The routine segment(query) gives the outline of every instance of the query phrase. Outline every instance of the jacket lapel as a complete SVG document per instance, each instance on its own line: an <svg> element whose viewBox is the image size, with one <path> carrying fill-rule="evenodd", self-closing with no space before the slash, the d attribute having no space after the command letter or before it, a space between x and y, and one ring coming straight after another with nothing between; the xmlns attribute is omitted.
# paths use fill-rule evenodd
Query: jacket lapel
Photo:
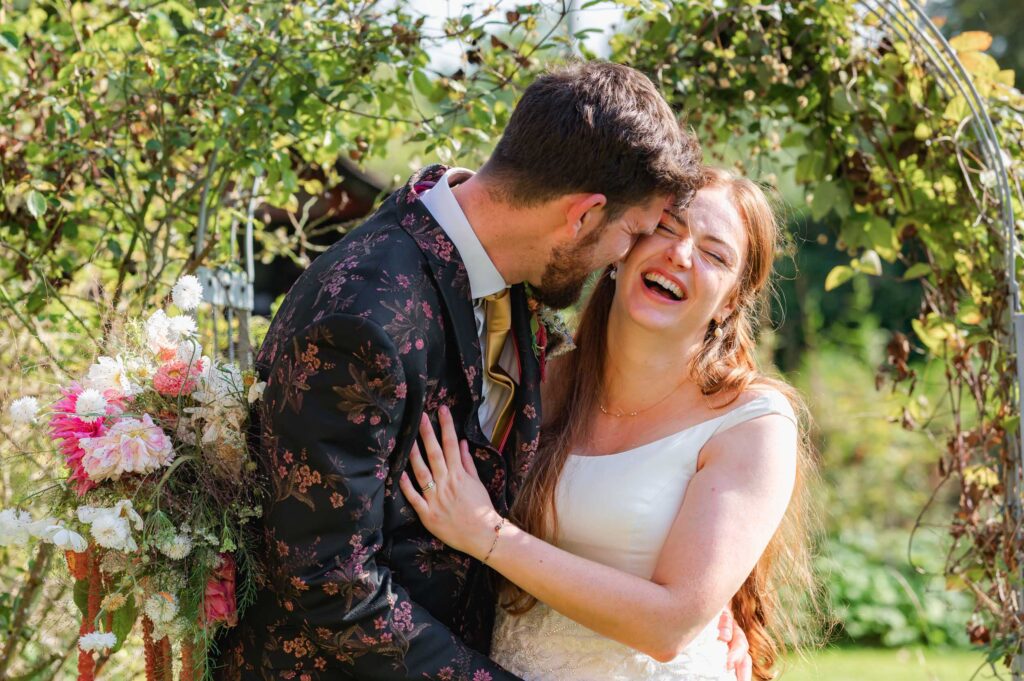
<svg viewBox="0 0 1024 681"><path fill-rule="evenodd" d="M490 477L481 469L482 478L492 477L492 493L503 489L506 503L511 501L537 450L541 421L539 364L534 349L534 341L531 325L532 315L524 284L512 286L512 338L515 343L520 375L513 399L514 412L509 429L498 442L492 443L482 431L477 414L482 394L482 359L467 271L452 241L418 198L440 180L447 169L439 164L420 170L393 198L397 203L401 226L415 241L424 254L446 309L472 403L467 415L463 432L482 468L492 468Z"/></svg>
<svg viewBox="0 0 1024 681"><path fill-rule="evenodd" d="M514 498L520 483L531 465L539 443L541 418L540 377L539 363L534 347L534 338L531 324L533 316L525 290L525 286L521 284L512 287L512 332L519 362L520 378L513 400L514 408L511 430L501 448L510 474L507 492L510 501Z"/></svg>
<svg viewBox="0 0 1024 681"><path fill-rule="evenodd" d="M406 186L396 192L394 199L397 203L401 226L416 242L426 259L447 312L472 404L464 428L465 437L476 447L485 446L488 442L480 427L477 414L482 394L482 358L467 270L453 242L418 198L440 180L448 168L440 165L433 165L423 169L411 177Z"/></svg>

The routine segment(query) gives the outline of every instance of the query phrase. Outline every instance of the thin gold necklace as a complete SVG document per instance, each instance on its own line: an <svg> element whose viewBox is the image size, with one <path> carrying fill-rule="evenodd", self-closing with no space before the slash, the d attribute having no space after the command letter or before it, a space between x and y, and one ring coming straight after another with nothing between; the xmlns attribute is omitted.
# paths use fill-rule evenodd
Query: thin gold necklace
<svg viewBox="0 0 1024 681"><path fill-rule="evenodd" d="M627 412L620 411L614 412L608 411L600 401L598 405L602 413L609 416L617 418L631 417L635 417L640 414L650 410L664 402L667 398L676 392L683 384L679 384L663 397L653 404L643 409Z"/></svg>

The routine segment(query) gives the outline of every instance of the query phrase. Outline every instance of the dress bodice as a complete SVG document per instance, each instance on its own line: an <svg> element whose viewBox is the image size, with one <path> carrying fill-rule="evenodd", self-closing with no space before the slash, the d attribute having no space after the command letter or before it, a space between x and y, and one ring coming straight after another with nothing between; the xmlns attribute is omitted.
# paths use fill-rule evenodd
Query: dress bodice
<svg viewBox="0 0 1024 681"><path fill-rule="evenodd" d="M556 489L557 533L555 543L569 552L647 579L653 575L658 557L681 506L689 482L696 473L700 450L714 435L739 424L768 414L780 414L796 421L787 399L778 391L766 391L741 406L673 434L620 453L597 456L569 456ZM736 677L725 670L726 644L717 640L717 618L713 619L679 657L665 664L594 632L539 603L524 615L512 617L499 607L491 657L528 681L727 681Z"/></svg>

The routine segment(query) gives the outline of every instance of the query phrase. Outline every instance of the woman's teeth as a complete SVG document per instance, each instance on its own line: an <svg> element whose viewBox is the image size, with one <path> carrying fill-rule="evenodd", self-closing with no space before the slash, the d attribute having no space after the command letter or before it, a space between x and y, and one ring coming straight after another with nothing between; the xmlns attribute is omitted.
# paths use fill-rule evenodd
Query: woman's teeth
<svg viewBox="0 0 1024 681"><path fill-rule="evenodd" d="M677 301L683 299L683 294L682 290L678 285L667 278L657 273L651 272L643 274L643 278L649 287L665 296Z"/></svg>

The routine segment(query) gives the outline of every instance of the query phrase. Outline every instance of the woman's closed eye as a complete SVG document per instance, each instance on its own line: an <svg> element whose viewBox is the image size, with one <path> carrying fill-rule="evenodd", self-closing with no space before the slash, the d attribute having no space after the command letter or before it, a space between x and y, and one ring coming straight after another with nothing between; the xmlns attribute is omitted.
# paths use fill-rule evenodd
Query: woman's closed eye
<svg viewBox="0 0 1024 681"><path fill-rule="evenodd" d="M730 264L728 260L724 257L713 251L709 250L703 249L703 252L714 260L721 265L728 267Z"/></svg>

